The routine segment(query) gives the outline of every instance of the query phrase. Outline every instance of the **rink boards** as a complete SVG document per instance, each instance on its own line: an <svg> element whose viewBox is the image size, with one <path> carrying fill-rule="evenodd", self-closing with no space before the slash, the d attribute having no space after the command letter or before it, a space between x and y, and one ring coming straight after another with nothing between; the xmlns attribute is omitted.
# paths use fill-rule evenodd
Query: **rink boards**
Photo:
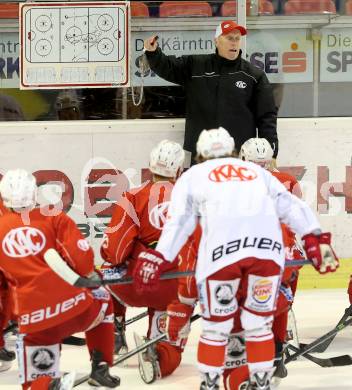
<svg viewBox="0 0 352 390"><path fill-rule="evenodd" d="M0 153L2 160L0 174L11 168L23 167L33 172L41 185L40 192L40 204L55 204L68 212L94 247L99 263L99 249L105 225L109 220L113 203L120 197L123 191L138 185L148 177L148 159L150 150L160 140L166 138L181 142L183 141L184 120L131 120L125 121L23 122L9 122L0 124ZM278 162L279 169L289 171L298 178L302 187L304 198L317 213L324 230L333 232L333 243L338 255L345 258L352 257L351 230L352 196L352 167L351 163L352 137L352 118L308 118L306 119L279 119L278 128L280 147ZM302 287L345 287L352 264L346 262L336 274L320 279L314 271L306 269L302 276Z"/></svg>

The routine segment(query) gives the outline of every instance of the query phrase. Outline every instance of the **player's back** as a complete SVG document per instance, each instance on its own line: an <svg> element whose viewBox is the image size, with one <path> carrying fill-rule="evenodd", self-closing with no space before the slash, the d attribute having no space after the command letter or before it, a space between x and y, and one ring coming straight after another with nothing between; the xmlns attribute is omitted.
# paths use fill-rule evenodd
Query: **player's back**
<svg viewBox="0 0 352 390"><path fill-rule="evenodd" d="M228 228L226 221L230 222L232 227L234 221L236 224L236 232L241 226L255 229L251 221L264 219L273 217L277 220L273 202L268 190L268 179L266 171L255 164L250 162L246 162L235 158L222 158L207 161L192 168L191 178L190 180L192 187L192 197L194 200L201 218L211 224L216 224L220 223L222 228Z"/></svg>
<svg viewBox="0 0 352 390"><path fill-rule="evenodd" d="M191 168L185 175L191 191L191 197L199 215L203 233L201 242L198 262L203 261L208 263L207 267L197 267L197 274L205 276L227 265L246 257L254 257L274 260L281 264L283 260L282 236L279 222L272 197L270 195L269 182L273 180L269 173L254 163L244 161L234 158L222 158L207 161ZM276 183L281 192L285 190L281 185Z"/></svg>
<svg viewBox="0 0 352 390"><path fill-rule="evenodd" d="M144 244L149 245L153 242L158 240L160 236L162 228L165 222L171 195L173 184L169 181L160 181L158 182L151 182L142 190L135 193L135 208L140 221L139 238Z"/></svg>
<svg viewBox="0 0 352 390"><path fill-rule="evenodd" d="M141 244L146 247L153 247L159 239L166 217L173 185L170 181L161 181L159 182L149 182L144 184L125 193L121 200L114 207L112 218L108 227L105 232L103 244L101 248L101 254L104 260L113 264L118 264L135 255L133 252L137 250L136 244Z"/></svg>
<svg viewBox="0 0 352 390"><path fill-rule="evenodd" d="M42 269L41 260L46 249L52 247L55 241L55 237L47 218L41 215L40 210L36 209L22 216L18 213L14 212L5 213L0 220L0 239L2 250L2 256L0 260L1 264L5 266L17 280L26 282L26 273L33 274L37 268Z"/></svg>
<svg viewBox="0 0 352 390"><path fill-rule="evenodd" d="M0 267L8 278L15 283L15 298L22 331L35 329L36 331L54 324L59 323L72 316L74 312L82 312L91 301L90 294L86 295L85 290L71 286L55 273L51 269L44 260L44 255L48 249L55 248L59 245L65 247L58 239L54 225L67 222L64 218L59 221L60 216L49 217L42 215L39 209L34 209L29 214L21 216L21 214L14 212L5 213L0 219ZM90 257L88 250L81 253L88 255L87 261Z"/></svg>

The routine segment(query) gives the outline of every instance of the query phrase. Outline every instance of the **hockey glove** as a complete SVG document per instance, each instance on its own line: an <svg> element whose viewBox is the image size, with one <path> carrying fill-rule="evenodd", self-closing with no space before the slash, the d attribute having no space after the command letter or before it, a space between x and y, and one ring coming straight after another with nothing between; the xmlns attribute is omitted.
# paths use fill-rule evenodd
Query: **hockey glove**
<svg viewBox="0 0 352 390"><path fill-rule="evenodd" d="M352 304L352 276L351 274L348 288L348 292L350 304Z"/></svg>
<svg viewBox="0 0 352 390"><path fill-rule="evenodd" d="M331 233L322 233L318 235L311 234L303 235L302 239L304 242L304 248L306 253L309 260L311 260L315 268L319 273L324 274L330 272L335 272L339 266L339 262L337 257L334 252L331 246Z"/></svg>
<svg viewBox="0 0 352 390"><path fill-rule="evenodd" d="M167 330L168 337L170 341L175 342L180 338L186 338L190 331L190 319L193 312L193 306L188 305L178 301L174 301L168 305L167 310L168 319Z"/></svg>
<svg viewBox="0 0 352 390"><path fill-rule="evenodd" d="M152 249L148 249L147 251L143 251L138 255L136 265L133 271L133 280L136 291L141 294L144 292L152 292L158 290L160 276L163 271L169 267L170 263L166 261L161 253Z"/></svg>

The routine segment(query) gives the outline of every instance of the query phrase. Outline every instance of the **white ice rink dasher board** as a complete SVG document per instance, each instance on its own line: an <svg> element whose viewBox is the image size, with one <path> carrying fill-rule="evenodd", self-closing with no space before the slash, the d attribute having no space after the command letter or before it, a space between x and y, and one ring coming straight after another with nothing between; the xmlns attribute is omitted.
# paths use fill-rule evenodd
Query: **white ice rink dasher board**
<svg viewBox="0 0 352 390"><path fill-rule="evenodd" d="M122 2L56 3L26 3L20 5L20 39L21 45L20 64L20 89L38 89L88 87L102 87L129 86L130 11L129 2Z"/></svg>

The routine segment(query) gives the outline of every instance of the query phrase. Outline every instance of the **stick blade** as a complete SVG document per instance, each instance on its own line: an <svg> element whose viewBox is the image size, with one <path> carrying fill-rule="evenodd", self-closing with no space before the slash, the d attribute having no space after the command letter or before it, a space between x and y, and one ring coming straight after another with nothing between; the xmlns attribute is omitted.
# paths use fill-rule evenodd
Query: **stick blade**
<svg viewBox="0 0 352 390"><path fill-rule="evenodd" d="M352 357L349 355L343 355L335 357L327 358L318 358L310 355L309 358L307 356L303 355L303 357L305 357L317 364L321 367L326 368L351 365L352 363Z"/></svg>
<svg viewBox="0 0 352 390"><path fill-rule="evenodd" d="M332 362L332 366L341 366L352 365L352 357L349 355L341 355L343 356L334 357L330 358L331 362Z"/></svg>

